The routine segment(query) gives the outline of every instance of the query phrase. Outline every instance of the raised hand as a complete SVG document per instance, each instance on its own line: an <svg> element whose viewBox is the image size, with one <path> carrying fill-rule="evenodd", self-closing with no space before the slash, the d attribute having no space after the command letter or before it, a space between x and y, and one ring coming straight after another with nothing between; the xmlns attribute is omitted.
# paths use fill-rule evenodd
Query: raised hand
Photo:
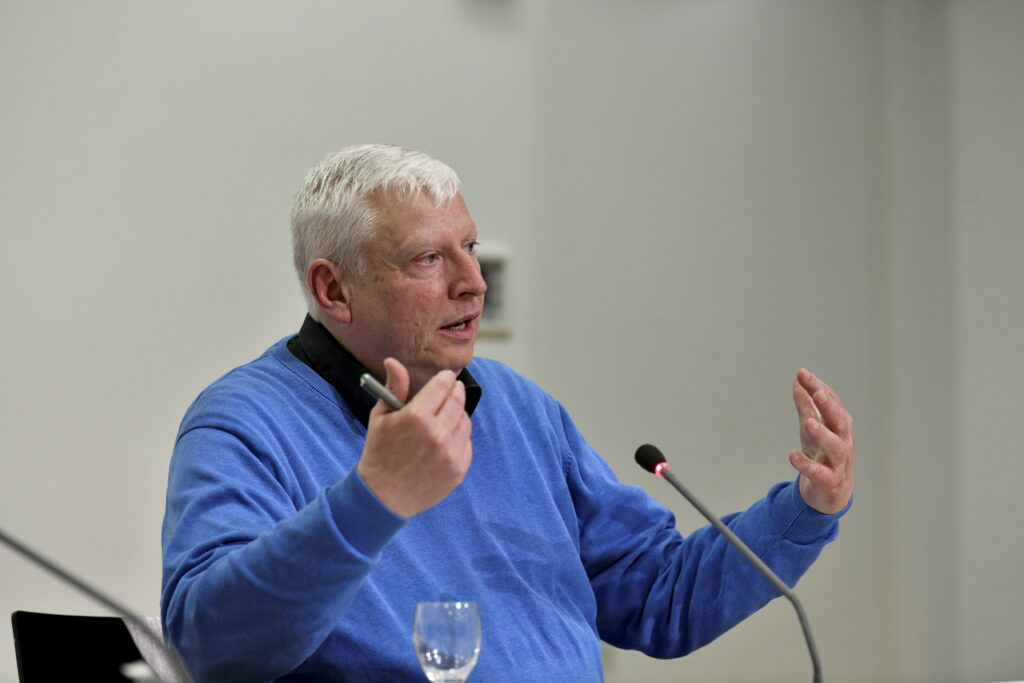
<svg viewBox="0 0 1024 683"><path fill-rule="evenodd" d="M793 385L793 399L799 416L801 451L792 451L789 456L790 462L800 473L800 493L805 502L814 509L826 514L833 514L844 509L852 496L855 476L855 445L853 420L834 391L827 385L806 369L800 369Z"/></svg>
<svg viewBox="0 0 1024 683"><path fill-rule="evenodd" d="M397 515L409 518L435 505L447 496L464 478L472 459L471 422L465 411L465 386L457 380L454 372L445 370L432 377L415 396L399 411L393 411L380 400L370 413L366 443L358 467L358 472L366 484L382 503ZM400 401L407 401L409 389L409 375L405 367L397 360L389 358L384 361L387 378L386 386Z"/></svg>

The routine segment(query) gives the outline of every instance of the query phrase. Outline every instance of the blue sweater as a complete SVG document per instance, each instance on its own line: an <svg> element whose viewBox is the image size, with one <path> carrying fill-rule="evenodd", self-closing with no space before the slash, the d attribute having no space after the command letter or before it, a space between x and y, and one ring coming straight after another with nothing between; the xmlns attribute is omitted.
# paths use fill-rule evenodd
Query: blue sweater
<svg viewBox="0 0 1024 683"><path fill-rule="evenodd" d="M163 532L164 574L161 606L166 636L184 657L197 681L425 681L411 644L411 626L416 602L451 599L477 601L483 626L481 653L472 681L602 681L599 639L659 657L680 656L716 638L778 594L711 527L685 538L675 530L673 515L638 488L624 485L581 436L563 407L538 387L498 362L476 358L469 369L485 391L472 417L474 460L464 482L438 505L405 522L378 502L355 471L367 432L332 386L289 352L283 339L258 359L225 375L200 395L183 418L172 459ZM745 512L724 519L791 586L838 531L837 515L825 516L804 505L794 483L779 484Z"/></svg>

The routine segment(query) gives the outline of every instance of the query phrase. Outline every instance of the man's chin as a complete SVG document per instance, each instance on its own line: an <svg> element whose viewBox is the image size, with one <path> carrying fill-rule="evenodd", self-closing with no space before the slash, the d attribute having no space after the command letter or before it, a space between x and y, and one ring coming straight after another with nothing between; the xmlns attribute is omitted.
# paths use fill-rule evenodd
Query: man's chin
<svg viewBox="0 0 1024 683"><path fill-rule="evenodd" d="M458 348L452 349L448 349L443 355L438 364L439 368L450 369L458 373L472 362L474 356L475 340L466 343L460 344Z"/></svg>
<svg viewBox="0 0 1024 683"><path fill-rule="evenodd" d="M421 365L414 369L409 366L411 387L416 391L428 382L441 371L450 370L457 375L469 365L474 355L470 352L465 354L449 355L439 362Z"/></svg>

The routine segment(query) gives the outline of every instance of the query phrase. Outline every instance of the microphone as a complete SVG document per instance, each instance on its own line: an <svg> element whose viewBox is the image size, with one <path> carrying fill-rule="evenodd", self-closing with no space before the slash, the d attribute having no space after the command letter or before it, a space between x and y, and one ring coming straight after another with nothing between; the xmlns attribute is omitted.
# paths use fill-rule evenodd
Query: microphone
<svg viewBox="0 0 1024 683"><path fill-rule="evenodd" d="M116 613L148 639L150 643L163 653L178 681L187 682L192 680L179 655L174 649L163 641L162 637L140 618L114 600L31 549L19 541L0 529L0 542L36 565L51 573L64 582Z"/></svg>
<svg viewBox="0 0 1024 683"><path fill-rule="evenodd" d="M812 662L814 683L822 683L821 666L809 623L802 605L793 591L740 539L716 516L691 493L686 488L671 471L665 457L657 447L649 444L639 446L635 454L635 461L647 471L665 479L685 497L759 572L767 578L778 591L790 601L796 611L808 647Z"/></svg>

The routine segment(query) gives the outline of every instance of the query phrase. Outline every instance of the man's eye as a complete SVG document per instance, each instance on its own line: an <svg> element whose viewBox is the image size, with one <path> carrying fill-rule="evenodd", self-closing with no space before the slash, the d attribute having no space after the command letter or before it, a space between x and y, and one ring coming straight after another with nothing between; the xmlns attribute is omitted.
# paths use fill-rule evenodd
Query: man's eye
<svg viewBox="0 0 1024 683"><path fill-rule="evenodd" d="M433 253L435 254L428 254L420 258L419 261L424 264L430 265L436 263L440 258L439 254Z"/></svg>
<svg viewBox="0 0 1024 683"><path fill-rule="evenodd" d="M467 252L471 254L475 254L476 250L480 243L475 241L468 244L466 248Z"/></svg>

